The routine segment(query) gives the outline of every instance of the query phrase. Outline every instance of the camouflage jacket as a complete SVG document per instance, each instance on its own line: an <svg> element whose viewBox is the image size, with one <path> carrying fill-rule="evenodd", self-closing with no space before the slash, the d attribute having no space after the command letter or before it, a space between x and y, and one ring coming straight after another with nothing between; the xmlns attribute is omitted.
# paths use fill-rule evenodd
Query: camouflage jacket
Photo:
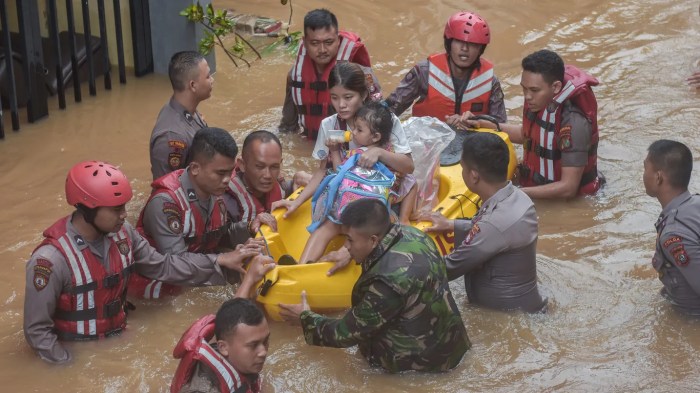
<svg viewBox="0 0 700 393"><path fill-rule="evenodd" d="M328 318L306 310L300 315L306 342L313 345L337 347L347 347L358 345L361 352L372 366L380 366L390 372L409 370L430 371L445 371L456 367L471 344L459 312L449 290L445 266L432 240L422 232L412 227L395 225L383 239L362 265L363 272L353 289L352 298L352 308L340 319Z"/></svg>

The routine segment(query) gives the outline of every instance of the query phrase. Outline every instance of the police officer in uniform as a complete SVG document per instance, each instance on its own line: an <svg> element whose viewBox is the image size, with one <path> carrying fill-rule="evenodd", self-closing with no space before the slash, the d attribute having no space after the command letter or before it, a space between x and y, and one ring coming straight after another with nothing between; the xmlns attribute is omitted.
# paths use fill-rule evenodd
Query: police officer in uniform
<svg viewBox="0 0 700 393"><path fill-rule="evenodd" d="M475 133L464 139L461 163L463 170L463 178L469 189L480 195L483 203L475 216L470 220L448 220L437 212L424 217L434 223L433 227L426 228L426 231L454 231L456 248L451 254L445 257L448 279L453 280L463 276L470 303L497 309L518 309L528 312L539 312L544 310L547 302L538 292L536 265L536 246L538 234L538 219L533 202L526 194L507 180L509 154L507 146L501 138L491 133Z"/></svg>
<svg viewBox="0 0 700 393"><path fill-rule="evenodd" d="M691 195L688 190L693 164L692 154L688 147L678 141L658 140L650 145L644 164L643 180L646 192L649 196L657 198L662 207L662 211L655 225L657 233L656 246L652 264L664 286L660 292L674 306L683 313L690 315L700 315L700 198L697 194Z"/></svg>
<svg viewBox="0 0 700 393"><path fill-rule="evenodd" d="M222 195L226 192L235 164L238 150L235 141L228 132L222 129L206 127L198 131L193 139L191 153L192 159L187 168L172 172L158 179L152 183L153 190L140 215L137 227L159 252L178 254L185 252L211 253L217 250L219 246L231 248L246 246L256 247L262 244L258 241L250 238L250 222L229 222ZM130 284L130 294L137 297L152 298L159 298L161 293L176 294L180 291L172 286L161 285L135 275Z"/></svg>
<svg viewBox="0 0 700 393"><path fill-rule="evenodd" d="M188 160L188 154L195 132L207 125L202 115L196 110L199 104L211 96L214 80L207 62L203 56L197 52L191 51L183 51L173 55L169 64L169 76L173 89L173 94L168 103L164 105L159 114L150 139L150 158L152 175L154 180L175 170L185 168Z"/></svg>
<svg viewBox="0 0 700 393"><path fill-rule="evenodd" d="M45 239L33 253L26 267L26 282L24 312L24 334L29 345L44 360L50 363L66 363L72 357L59 340L91 340L118 334L126 327L126 283L134 270L142 275L181 285L225 285L227 280L224 267L242 272L243 260L258 253L254 250L214 255L184 253L179 256L158 253L127 221L125 205L132 197L132 190L126 177L118 168L103 162L89 161L75 165L68 174L66 181L66 198L69 204L76 207L76 211L58 221L44 232ZM261 275L257 273L251 275L243 287L248 289ZM266 260L267 268L255 268L254 272L263 272L272 267Z"/></svg>

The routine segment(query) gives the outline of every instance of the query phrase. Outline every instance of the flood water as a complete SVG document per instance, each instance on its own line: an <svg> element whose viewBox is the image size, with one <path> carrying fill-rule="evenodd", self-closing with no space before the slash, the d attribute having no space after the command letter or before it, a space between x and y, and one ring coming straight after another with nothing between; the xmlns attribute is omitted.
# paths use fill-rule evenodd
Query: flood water
<svg viewBox="0 0 700 393"><path fill-rule="evenodd" d="M270 353L263 373L267 392L372 391L397 392L429 391L522 392L696 392L700 386L700 322L679 316L658 294L661 285L650 265L655 237L653 224L661 209L656 201L644 194L641 176L646 147L657 138L674 138L689 144L699 166L700 94L683 83L700 53L698 2L686 0L472 1L405 0L398 2L358 0L343 2L295 1L294 29L299 29L305 12L325 5L338 15L342 29L358 32L368 46L377 75L388 95L412 64L441 48L444 21L460 7L469 7L488 19L494 40L484 55L494 62L505 92L510 117L517 122L521 113L520 60L530 52L547 47L599 78L600 167L609 181L599 196L568 202L536 202L540 223L538 267L541 290L550 298L549 314L534 316L483 310L468 304L460 280L451 285L474 347L451 373L387 375L369 368L356 351L306 346L298 327L273 323ZM67 344L75 358L71 365L59 367L46 365L35 356L24 341L22 323L25 263L45 228L71 211L63 199L65 174L74 163L92 158L120 165L132 181L136 196L128 207L132 224L149 193L148 139L158 111L170 96L168 77L151 75L85 99L62 113L53 102L50 117L34 125L23 124L20 134L10 134L0 145L0 200L3 206L0 223L0 354L0 391L133 392L166 392L177 363L171 355L175 343L193 320L216 309L234 291L230 288L195 289L173 300L138 304L125 334L105 341ZM294 58L276 53L246 69L234 69L220 53L213 97L200 106L209 124L230 130L240 144L247 131L275 127L279 120L286 76ZM285 173L309 168L311 144L297 136L283 135ZM214 1L218 6L285 19L289 11L276 1ZM700 191L700 173L696 169L690 190Z"/></svg>

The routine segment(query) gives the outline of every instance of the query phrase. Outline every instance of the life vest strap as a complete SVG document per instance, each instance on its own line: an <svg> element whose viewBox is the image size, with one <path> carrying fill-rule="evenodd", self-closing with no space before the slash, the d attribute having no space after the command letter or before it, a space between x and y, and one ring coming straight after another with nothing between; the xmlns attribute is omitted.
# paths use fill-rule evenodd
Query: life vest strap
<svg viewBox="0 0 700 393"><path fill-rule="evenodd" d="M71 311L57 309L53 318L69 321L81 321L93 319L98 319L96 308L92 308L90 309ZM124 302L120 299L115 299L103 306L103 314L102 319L105 319L113 317L117 315L124 310Z"/></svg>
<svg viewBox="0 0 700 393"><path fill-rule="evenodd" d="M544 128L546 132L554 132L556 128L556 124L545 121L540 118L534 113L530 111L527 111L526 115L531 122L535 122L536 124L542 128Z"/></svg>
<svg viewBox="0 0 700 393"><path fill-rule="evenodd" d="M291 83L291 87L296 88L303 89L305 85L306 84L302 81L292 80Z"/></svg>
<svg viewBox="0 0 700 393"><path fill-rule="evenodd" d="M550 160L561 160L561 150L553 150L547 149L539 145L532 144L532 139L528 138L523 142L523 148L534 153L538 156Z"/></svg>
<svg viewBox="0 0 700 393"><path fill-rule="evenodd" d="M319 116L323 116L323 104L312 104L308 105L303 104L297 105L297 109L298 113L302 115ZM327 109L327 113L332 113L332 106L328 105Z"/></svg>
<svg viewBox="0 0 700 393"><path fill-rule="evenodd" d="M326 91L328 88L328 83L325 81L313 81L315 82L310 82L309 85L310 89L317 91Z"/></svg>
<svg viewBox="0 0 700 393"><path fill-rule="evenodd" d="M118 285L120 281L120 275L125 280L127 279L134 267L133 263L125 268L119 273L114 274L103 278L103 282L102 287L106 289L112 288ZM97 282L94 281L89 283L77 286L70 288L67 292L71 294L78 294L96 290L98 285Z"/></svg>
<svg viewBox="0 0 700 393"><path fill-rule="evenodd" d="M60 331L56 331L56 334L60 340L69 341L83 341L96 340L100 338L101 336L105 337L109 337L119 335L124 330L121 328L117 328L106 332L102 335L80 334L72 333Z"/></svg>

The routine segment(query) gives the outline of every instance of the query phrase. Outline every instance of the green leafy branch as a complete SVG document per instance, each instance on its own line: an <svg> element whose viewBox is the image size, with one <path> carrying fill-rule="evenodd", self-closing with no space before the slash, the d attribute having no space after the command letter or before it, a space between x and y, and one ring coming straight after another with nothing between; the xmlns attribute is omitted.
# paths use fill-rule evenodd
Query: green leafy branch
<svg viewBox="0 0 700 393"><path fill-rule="evenodd" d="M186 17L188 21L201 24L205 29L205 37L199 42L199 49L200 53L207 55L214 49L216 45L220 46L237 68L239 66L237 60L243 61L249 68L251 63L243 57L246 47L251 48L259 60L262 58L258 50L235 30L235 23L227 17L228 10L215 10L211 4L207 5L206 11L199 1L180 12L180 15ZM227 48L222 38L232 33L234 34L234 44L231 48Z"/></svg>

